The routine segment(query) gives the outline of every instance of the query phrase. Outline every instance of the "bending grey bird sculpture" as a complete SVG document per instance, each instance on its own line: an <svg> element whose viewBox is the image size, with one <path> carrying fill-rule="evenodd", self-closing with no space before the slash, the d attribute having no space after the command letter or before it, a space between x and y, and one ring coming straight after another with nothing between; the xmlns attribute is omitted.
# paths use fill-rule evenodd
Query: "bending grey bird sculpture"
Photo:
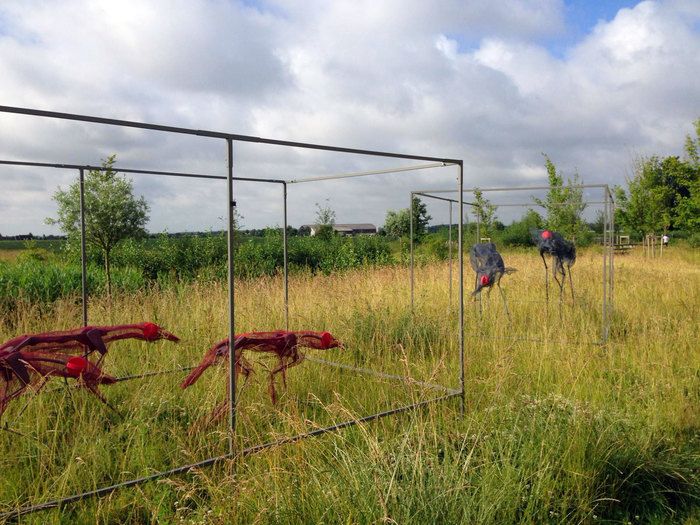
<svg viewBox="0 0 700 525"><path fill-rule="evenodd" d="M493 243L480 243L472 246L470 250L470 263L472 268L476 274L476 285L472 296L479 294L483 288L490 288L495 284L498 286L503 302L506 313L510 321L510 316L504 293L500 285L500 281L503 275L512 273L517 270L513 268L506 268L502 257Z"/></svg>

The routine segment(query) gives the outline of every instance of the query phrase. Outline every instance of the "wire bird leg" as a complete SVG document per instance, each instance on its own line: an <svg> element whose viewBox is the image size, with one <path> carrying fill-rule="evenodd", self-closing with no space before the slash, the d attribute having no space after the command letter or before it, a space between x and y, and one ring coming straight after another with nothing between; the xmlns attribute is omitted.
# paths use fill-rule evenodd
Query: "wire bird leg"
<svg viewBox="0 0 700 525"><path fill-rule="evenodd" d="M571 266L569 263L568 268L568 274L570 287L572 300L572 307L575 301L574 292L574 290L571 273Z"/></svg>
<svg viewBox="0 0 700 525"><path fill-rule="evenodd" d="M541 257L543 261L545 269L545 285L546 299L548 305L549 296L548 291L549 286L548 275L548 266L543 252L540 252Z"/></svg>
<svg viewBox="0 0 700 525"><path fill-rule="evenodd" d="M476 300L478 301L479 305L479 318L481 319L483 316L483 305L481 292L479 292ZM479 288L478 287L479 279L478 272L475 276L475 289Z"/></svg>
<svg viewBox="0 0 700 525"><path fill-rule="evenodd" d="M277 400L277 394L275 386L275 375L279 373L281 374L284 388L287 389L286 380L286 370L299 364L304 360L304 355L300 353L296 352L291 356L289 356L290 360L286 361L281 357L279 364L270 372L269 381L269 392L273 404L276 404Z"/></svg>
<svg viewBox="0 0 700 525"><path fill-rule="evenodd" d="M562 318L562 312L563 292L565 281L565 270L561 267L555 265L555 268L553 268L553 277L559 287L560 291L559 298L559 311L560 321ZM561 281L556 277L559 272L561 275Z"/></svg>
<svg viewBox="0 0 700 525"><path fill-rule="evenodd" d="M109 402L99 390L97 386L91 384L86 381L80 380L77 386L86 388L90 392L98 398L102 403L119 416L122 420L125 416L111 404ZM65 386L68 390L69 395L72 401L74 401L70 393L70 388L66 380Z"/></svg>
<svg viewBox="0 0 700 525"><path fill-rule="evenodd" d="M504 309L508 318L509 323L512 323L512 319L508 308L506 299L505 294L501 286L500 285L500 277L497 282L497 284L503 303Z"/></svg>

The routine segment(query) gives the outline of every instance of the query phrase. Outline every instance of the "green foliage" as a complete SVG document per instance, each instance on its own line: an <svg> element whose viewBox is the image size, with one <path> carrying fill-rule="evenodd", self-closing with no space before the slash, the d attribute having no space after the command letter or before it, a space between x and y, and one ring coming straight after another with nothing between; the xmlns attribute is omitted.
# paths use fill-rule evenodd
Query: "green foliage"
<svg viewBox="0 0 700 525"><path fill-rule="evenodd" d="M700 166L695 166L689 161L684 161L676 157L667 157L663 160L655 156L638 161L635 175L628 183L628 193L618 188L616 192L618 199L617 205L620 211L616 218L622 228L640 235L663 232L675 229L697 230L700 226Z"/></svg>
<svg viewBox="0 0 700 525"><path fill-rule="evenodd" d="M556 167L547 155L543 153L548 176L548 183L551 188L544 199L533 198L534 202L546 210L546 227L576 240L588 230L587 226L581 217L586 206L583 201L583 189L575 187L583 183L577 173L564 184L563 175L557 171Z"/></svg>
<svg viewBox="0 0 700 525"><path fill-rule="evenodd" d="M148 239L125 239L112 251L112 279L108 281L103 264L102 253L96 250L89 251L88 285L91 295L109 292L109 283L113 281L115 289L132 291L151 283L165 288L173 286L180 282L225 280L227 276L227 234L213 233L206 235L173 237L164 234ZM16 262L3 262L0 266L0 301L6 308L18 301L43 304L81 293L81 266L74 262L64 262L41 249L22 252ZM330 273L366 266L388 265L394 262L389 241L385 238L377 236L333 237L323 240L312 237L291 237L288 241L288 254L290 270ZM283 270L283 249L281 232L269 229L262 237L252 238L236 244L234 272L237 279L248 279L274 275Z"/></svg>
<svg viewBox="0 0 700 525"><path fill-rule="evenodd" d="M318 228L315 236L324 240L330 240L335 234L333 227L336 221L336 212L327 204L323 206L316 202L316 224Z"/></svg>
<svg viewBox="0 0 700 525"><path fill-rule="evenodd" d="M409 209L405 208L398 211L390 210L387 214L384 227L386 235L393 238L408 237L410 234L411 218ZM417 197L413 197L412 204L414 241L418 241L425 235L428 223L432 218L427 212L427 206Z"/></svg>
<svg viewBox="0 0 700 525"><path fill-rule="evenodd" d="M39 248L54 253L61 251L65 245L65 240L53 239L49 240L45 239L19 240L0 239L0 251L5 250L26 250L35 248Z"/></svg>
<svg viewBox="0 0 700 525"><path fill-rule="evenodd" d="M495 232L494 219L497 206L492 204L489 200L484 197L482 191L478 189L474 189L474 205L471 207L480 226L480 236L485 237L492 236Z"/></svg>
<svg viewBox="0 0 700 525"><path fill-rule="evenodd" d="M78 296L82 290L81 266L73 263L47 262L29 258L13 263L0 262L0 311L12 311L18 303L48 304L65 297ZM113 284L116 289L123 291L135 291L144 287L146 283L140 271L134 268L115 268L112 275ZM87 275L88 288L91 294L101 294L107 292L107 280L103 268L90 264Z"/></svg>
<svg viewBox="0 0 700 525"><path fill-rule="evenodd" d="M700 232L698 232L690 235L687 239L688 245L694 248L700 248Z"/></svg>
<svg viewBox="0 0 700 525"><path fill-rule="evenodd" d="M535 229L544 227L544 220L539 213L529 208L523 218L518 221L514 221L511 225L507 226L499 235L499 239L501 243L507 246L528 246L532 245L530 229L535 228Z"/></svg>
<svg viewBox="0 0 700 525"><path fill-rule="evenodd" d="M700 231L700 161L698 154L700 143L700 118L695 122L696 138L686 137L685 150L687 158L683 160L676 156L661 158L656 156L640 159L636 164L634 177L628 181L628 190L616 187L616 222L623 229L640 236L673 230Z"/></svg>
<svg viewBox="0 0 700 525"><path fill-rule="evenodd" d="M133 186L130 180L118 175L113 168L117 156L113 155L103 161L104 171L97 170L89 171L85 177L84 184L85 219L85 233L86 243L101 250L104 260L109 291L111 282L110 265L111 253L115 246L123 239L145 235L144 227L148 220L149 207L144 198L136 198L133 193ZM58 206L58 218L46 218L47 224L57 224L68 237L69 243L74 246L80 242L81 223L80 218L80 183L75 181L66 191L59 188L53 197Z"/></svg>
<svg viewBox="0 0 700 525"><path fill-rule="evenodd" d="M392 238L399 238L404 236L408 236L410 229L410 218L409 211L407 208L396 211L391 210L387 212L387 215L385 220L384 229L386 235Z"/></svg>

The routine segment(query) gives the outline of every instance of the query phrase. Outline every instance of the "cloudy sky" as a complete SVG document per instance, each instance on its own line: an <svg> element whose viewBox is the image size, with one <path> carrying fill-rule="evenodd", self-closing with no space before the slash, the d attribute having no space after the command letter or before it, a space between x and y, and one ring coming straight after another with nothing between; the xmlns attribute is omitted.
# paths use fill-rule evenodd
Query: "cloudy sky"
<svg viewBox="0 0 700 525"><path fill-rule="evenodd" d="M700 3L695 0L612 1L510 0L433 1L403 0L299 0L0 0L0 104L232 132L280 139L465 159L466 186L534 185L546 182L542 155L545 151L566 176L578 172L586 183L623 183L638 155L681 154L684 138L700 114ZM0 113L0 159L93 164L115 152L122 167L225 174L225 142ZM360 179L290 186L290 224L313 222L315 202L335 209L338 222L383 222L387 210L406 206L411 189L454 187L454 167ZM151 231L181 231L223 227L225 183L134 176L135 189L151 203ZM58 232L42 222L55 212L51 193L76 179L71 171L0 167L0 234ZM416 163L239 143L235 145L236 175L287 179L407 165ZM281 224L281 188L241 182L235 189L245 227ZM528 202L532 191L516 195L492 194L495 202ZM446 207L436 202L429 208L438 223L446 220ZM511 212L501 208L505 221Z"/></svg>

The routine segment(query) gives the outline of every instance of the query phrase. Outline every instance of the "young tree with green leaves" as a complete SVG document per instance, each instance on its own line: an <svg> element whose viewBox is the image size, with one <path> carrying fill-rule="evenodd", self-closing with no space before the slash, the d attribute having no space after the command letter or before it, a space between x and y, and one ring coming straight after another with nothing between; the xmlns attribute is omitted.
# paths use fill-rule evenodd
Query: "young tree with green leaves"
<svg viewBox="0 0 700 525"><path fill-rule="evenodd" d="M111 254L116 245L124 239L142 236L146 233L144 228L148 220L149 207L143 197L138 198L134 195L132 182L124 176L120 176L113 168L117 157L113 155L101 163L105 171L95 170L87 172L84 181L85 218L85 235L86 243L100 250L103 256L107 281L108 294L111 294L111 274L110 270ZM65 190L59 188L52 198L58 205L58 218L46 218L46 224L56 224L67 235L69 243L73 245L80 242L81 225L80 220L80 184L76 181Z"/></svg>
<svg viewBox="0 0 700 525"><path fill-rule="evenodd" d="M483 236L489 236L493 235L495 216L497 206L493 204L483 196L483 192L477 188L474 191L474 204L472 207L475 217L480 226L480 234Z"/></svg>
<svg viewBox="0 0 700 525"><path fill-rule="evenodd" d="M563 175L557 171L556 167L549 157L543 153L550 188L545 199L531 197L535 203L546 210L546 228L559 232L566 237L574 239L587 231L587 226L581 217L586 206L584 202L582 188L576 187L583 184L577 172L573 178L569 178L565 185Z"/></svg>
<svg viewBox="0 0 700 525"><path fill-rule="evenodd" d="M333 237L334 231L333 227L336 220L336 213L330 206L327 199L325 206L323 206L316 202L316 223L319 227L315 237L327 240Z"/></svg>
<svg viewBox="0 0 700 525"><path fill-rule="evenodd" d="M384 230L388 236L396 238L403 237L408 237L410 233L410 216L408 207L397 211L390 210L387 214L385 221ZM412 202L414 242L418 242L427 230L427 225L432 218L427 212L427 206L419 198L414 196Z"/></svg>

